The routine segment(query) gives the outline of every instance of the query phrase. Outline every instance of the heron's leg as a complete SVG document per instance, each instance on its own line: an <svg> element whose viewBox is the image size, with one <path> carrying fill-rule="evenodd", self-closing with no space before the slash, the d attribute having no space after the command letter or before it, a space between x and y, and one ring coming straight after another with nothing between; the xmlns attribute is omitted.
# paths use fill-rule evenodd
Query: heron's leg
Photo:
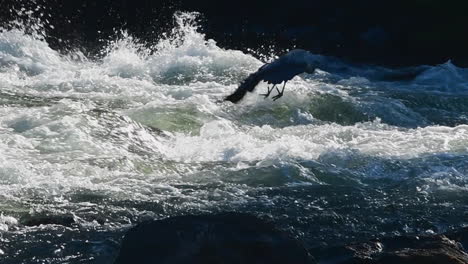
<svg viewBox="0 0 468 264"><path fill-rule="evenodd" d="M281 93L277 87L276 89L278 93L277 95L272 97L273 101L275 101L283 96L284 88L285 90L286 81L285 81L281 91Z"/></svg>
<svg viewBox="0 0 468 264"><path fill-rule="evenodd" d="M259 94L262 95L266 98L270 95L271 91L276 87L276 84L274 84L271 88L271 90L268 86L267 89L267 93L265 94Z"/></svg>

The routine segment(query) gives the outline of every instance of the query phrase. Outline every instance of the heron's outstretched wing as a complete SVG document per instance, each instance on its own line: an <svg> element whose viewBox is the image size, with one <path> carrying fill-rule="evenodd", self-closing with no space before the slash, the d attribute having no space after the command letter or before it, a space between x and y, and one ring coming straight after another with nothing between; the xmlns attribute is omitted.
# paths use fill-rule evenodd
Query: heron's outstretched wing
<svg viewBox="0 0 468 264"><path fill-rule="evenodd" d="M263 66L260 69L253 73L248 76L240 85L233 94L230 95L225 98L226 101L230 101L234 103L236 103L242 99L245 95L248 92L252 92L258 83L262 80L262 76L263 70L267 64Z"/></svg>

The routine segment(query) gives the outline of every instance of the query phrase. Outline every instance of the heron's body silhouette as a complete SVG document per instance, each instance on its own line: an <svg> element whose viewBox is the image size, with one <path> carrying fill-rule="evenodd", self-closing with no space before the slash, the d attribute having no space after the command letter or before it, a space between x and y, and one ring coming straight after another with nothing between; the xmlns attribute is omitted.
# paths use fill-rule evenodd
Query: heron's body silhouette
<svg viewBox="0 0 468 264"><path fill-rule="evenodd" d="M278 94L272 97L274 101L283 96L284 89L287 81L291 80L295 76L304 72L313 73L319 61L321 56L313 54L304 50L297 49L289 52L270 63L265 64L256 71L248 76L240 85L233 94L226 97L225 100L235 103L239 102L244 97L247 92L252 92L261 81L264 81L273 86L267 88L267 93L263 96L268 97L274 88L279 84L284 83L281 91L276 87Z"/></svg>
<svg viewBox="0 0 468 264"><path fill-rule="evenodd" d="M248 92L252 92L262 80L273 86L267 88L267 92L264 94L265 98L268 97L275 87L280 83L284 83L281 91L276 87L278 94L272 97L275 100L282 98L286 82L290 80L295 76L302 73L312 73L318 68L327 72L339 73L345 76L363 76L380 81L388 81L409 80L414 78L424 71L430 66L407 67L400 69L388 69L380 67L377 72L372 73L367 66L355 66L351 67L337 59L320 55L316 55L304 50L298 49L289 52L270 63L265 64L256 71L248 76L231 95L227 96L225 100L235 103L239 102Z"/></svg>

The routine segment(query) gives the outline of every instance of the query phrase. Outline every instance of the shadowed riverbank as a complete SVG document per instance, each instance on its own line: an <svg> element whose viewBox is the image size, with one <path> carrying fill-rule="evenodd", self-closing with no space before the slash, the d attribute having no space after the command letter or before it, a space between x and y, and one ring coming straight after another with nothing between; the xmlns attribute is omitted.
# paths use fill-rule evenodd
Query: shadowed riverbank
<svg viewBox="0 0 468 264"><path fill-rule="evenodd" d="M202 14L200 24L203 32L216 41L221 47L246 51L251 49L264 53L278 52L295 47L309 50L315 53L337 56L351 61L398 66L406 65L439 64L451 60L459 66L468 66L468 41L466 12L468 8L467 2L462 0L446 1L439 0L421 1L386 0L382 1L360 0L356 1L296 0L274 3L263 0L254 2L243 0L223 4L210 0L199 1L169 0L156 1L142 0L97 1L85 0L76 1L40 0L3 0L0 21L9 21L13 18L42 17L54 28L46 27L47 37L52 46L56 48L79 48L96 53L105 40L114 38L117 31L121 29L127 30L133 35L148 42L157 41L155 37L171 30L174 26L173 15L176 11L196 11ZM16 12L9 11L22 9L36 11L18 16Z"/></svg>

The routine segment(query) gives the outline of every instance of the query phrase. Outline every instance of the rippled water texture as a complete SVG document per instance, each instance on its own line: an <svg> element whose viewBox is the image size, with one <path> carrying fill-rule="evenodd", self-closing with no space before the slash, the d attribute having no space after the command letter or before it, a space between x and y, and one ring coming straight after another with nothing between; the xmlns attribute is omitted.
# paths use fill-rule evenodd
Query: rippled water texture
<svg viewBox="0 0 468 264"><path fill-rule="evenodd" d="M168 37L162 37L158 44L149 50L126 33L103 49L103 59L90 59L78 52L62 54L54 50L37 34L25 34L22 28L0 31L0 257L3 263L111 263L118 250L120 238L128 227L140 221L184 214L226 211L250 212L265 218L272 217L279 225L306 243L308 248L318 248L374 237L402 234L438 233L468 224L468 71L448 63L424 68L415 78L388 79L380 77L397 72L405 74L405 69L393 70L372 66L352 65L330 58L330 62L345 65L335 72L317 70L315 74L298 76L288 83L284 97L274 102L257 95L267 89L264 83L238 105L219 101L235 89L241 80L264 63L249 54L221 48L197 31L193 14L179 13L176 18L179 24Z"/></svg>

